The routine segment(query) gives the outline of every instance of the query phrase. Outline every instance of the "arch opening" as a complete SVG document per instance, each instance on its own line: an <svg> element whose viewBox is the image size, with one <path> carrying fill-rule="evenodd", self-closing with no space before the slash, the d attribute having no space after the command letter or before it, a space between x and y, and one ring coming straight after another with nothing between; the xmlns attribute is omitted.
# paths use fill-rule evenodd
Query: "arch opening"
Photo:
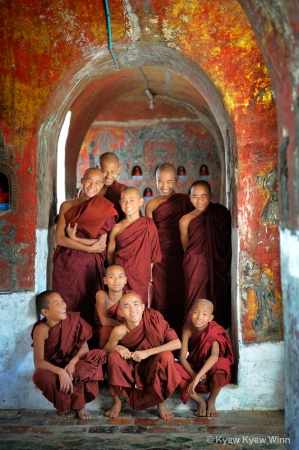
<svg viewBox="0 0 299 450"><path fill-rule="evenodd" d="M105 52L94 55L89 62L81 61L81 67L72 73L63 83L49 107L52 112L42 126L39 136L40 155L51 155L48 167L53 178L44 176L48 181L48 189L51 194L47 200L50 222L53 226L53 220L56 213L56 174L58 141L67 112L72 112L65 147L65 186L66 198L73 198L76 194L76 178L79 154L83 144L93 124L101 124L107 131L108 127L135 127L135 131L147 128L170 130L170 123L175 130L183 123L204 128L215 144L215 154L219 160L219 201L229 207L232 213L233 223L236 223L234 182L236 161L236 138L231 120L223 105L219 93L202 69L187 58L173 50L156 44L135 43L126 49L120 58L120 71L116 73L111 61L106 61L107 56ZM150 171L140 157L137 161L131 160L130 172L135 165L140 165L148 174L141 187L143 193L145 188L153 188L154 172L158 164L164 161L159 152L156 160L151 161L154 150L149 148L146 160L151 163ZM49 228L50 243L48 265L48 278L50 281L52 253L54 249L53 228ZM232 306L234 343L238 342L237 331L236 308ZM208 162L204 159L197 163L196 176L191 172L189 181L199 178L200 167ZM188 159L188 153L183 161L174 161L177 169L181 165L185 166ZM232 303L236 303L236 282L233 282ZM93 165L97 159L89 158ZM39 220L42 225L42 218L39 214ZM150 98L146 90L150 89ZM149 83L145 83L145 75ZM232 277L236 278L236 270ZM40 205L42 200L40 193Z"/></svg>

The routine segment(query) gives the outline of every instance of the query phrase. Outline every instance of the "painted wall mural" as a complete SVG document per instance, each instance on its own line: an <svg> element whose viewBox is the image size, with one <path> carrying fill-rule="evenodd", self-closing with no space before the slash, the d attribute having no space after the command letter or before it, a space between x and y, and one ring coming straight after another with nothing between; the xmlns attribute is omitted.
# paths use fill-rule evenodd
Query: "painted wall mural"
<svg viewBox="0 0 299 450"><path fill-rule="evenodd" d="M142 126L144 127L94 125L89 130L82 146L78 160L77 175L77 188L80 188L82 174L89 167L99 165L99 155L108 151L115 152L121 161L122 169L118 179L125 184L134 185L142 191L147 187L151 188L154 195L158 195L155 184L155 171L157 166L163 162L169 162L175 165L177 172L182 165L186 174L179 176L177 187L178 191L187 193L193 181L200 178L200 167L209 167L209 174L205 173L204 178L211 183L215 203L220 201L221 167L215 142L210 133L200 125L185 123L170 123L160 126ZM142 172L141 176L132 176L132 171L138 163Z"/></svg>

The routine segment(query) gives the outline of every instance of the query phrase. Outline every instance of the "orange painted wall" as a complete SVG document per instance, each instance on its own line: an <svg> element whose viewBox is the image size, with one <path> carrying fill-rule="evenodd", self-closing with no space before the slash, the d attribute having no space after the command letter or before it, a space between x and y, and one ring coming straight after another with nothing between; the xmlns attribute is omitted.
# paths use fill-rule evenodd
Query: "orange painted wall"
<svg viewBox="0 0 299 450"><path fill-rule="evenodd" d="M136 0L130 2L134 13L138 18L141 40L162 42L191 58L206 71L222 96L224 104L235 126L238 147L237 188L237 220L240 239L239 272L243 338L246 342L268 339L268 336L257 336L252 324L256 306L256 290L246 286L253 280L260 286L260 276L266 273L272 283L277 303L270 305L279 319L281 315L281 296L280 292L278 226L261 222L260 216L269 193L256 183L258 177L263 177L277 165L277 138L275 104L268 75L252 29L238 2L231 0L224 0L220 2L172 0L140 2ZM12 256L1 262L6 274L16 271L14 276L3 280L4 290L34 290L34 267L37 212L36 190L44 188L37 185L38 156L37 139L38 131L47 114L47 106L68 71L93 49L107 47L107 29L103 2L74 2L70 0L50 0L42 2L36 0L6 1L0 2L2 28L1 45L2 59L1 82L1 126L5 143L6 163L13 169L17 177L18 191L17 211L0 215L0 227L7 220L15 231ZM124 3L118 0L110 0L110 7L114 43L128 42L136 37L137 31L129 17L124 12ZM281 339L281 327L279 323L271 339Z"/></svg>

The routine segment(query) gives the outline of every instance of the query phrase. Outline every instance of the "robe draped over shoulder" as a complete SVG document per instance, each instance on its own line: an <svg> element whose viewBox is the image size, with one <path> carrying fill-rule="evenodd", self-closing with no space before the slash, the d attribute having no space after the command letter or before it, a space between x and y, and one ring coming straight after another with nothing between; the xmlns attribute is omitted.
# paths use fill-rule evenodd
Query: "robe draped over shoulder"
<svg viewBox="0 0 299 450"><path fill-rule="evenodd" d="M231 219L230 214L226 207L217 203L210 203L206 211L205 211L189 222L188 231L189 242L185 252L183 264L186 291L185 298L185 311L188 312L196 299L206 298L212 301L214 305L214 316L216 321L226 328L230 325L231 321L230 275L231 249Z"/></svg>
<svg viewBox="0 0 299 450"><path fill-rule="evenodd" d="M57 246L53 258L52 289L58 292L66 302L68 311L76 311L80 312L83 318L92 324L93 320L95 300L95 295L97 291L104 288L103 280L104 269L104 265L106 258L106 250L101 253L93 254L82 251L70 249L62 246ZM116 221L117 213L112 203L103 197L96 196L86 202L70 209L65 215L66 225L77 223L77 237L95 239L99 238L104 234L109 232L113 227Z"/></svg>
<svg viewBox="0 0 299 450"><path fill-rule="evenodd" d="M153 219L146 217L141 217L127 227L123 232L116 236L116 246L113 258L115 264L119 264L123 266L125 270L127 278L127 285L126 289L133 290L141 296L144 304L148 304L149 283L151 280L151 263L159 262L162 256L159 242L157 229Z"/></svg>
<svg viewBox="0 0 299 450"><path fill-rule="evenodd" d="M154 290L152 307L161 312L164 317L180 336L184 314L184 298L185 294L184 275L182 266L184 253L180 238L179 221L182 216L190 212L193 208L188 194L177 193L173 195L165 202L159 205L153 212L153 219L157 228L162 256L162 260L154 264L153 271L153 280Z"/></svg>
<svg viewBox="0 0 299 450"><path fill-rule="evenodd" d="M113 326L106 325L102 325L101 323L96 308L95 310L94 329L93 334L94 332L94 338L97 345L96 346L101 349L104 348L109 339ZM121 323L125 320L120 314L119 311L119 301L113 305L107 310L107 314L109 318L116 320Z"/></svg>
<svg viewBox="0 0 299 450"><path fill-rule="evenodd" d="M114 208L115 208L118 214L118 221L122 220L125 217L120 205L119 200L120 200L120 196L123 191L127 186L115 180L111 186L108 186L107 190L104 196L107 199L114 204Z"/></svg>
<svg viewBox="0 0 299 450"><path fill-rule="evenodd" d="M188 355L187 360L193 370L198 373L211 354L211 350L213 343L217 341L219 344L219 356L218 360L207 373L207 381L219 374L223 374L223 384L221 387L229 383L231 379L234 360L234 356L231 341L227 333L224 328L214 321L212 321L202 330L200 330L189 339L188 348ZM182 377L180 385L181 398L185 404L189 400L189 396L187 393L187 389L192 380L191 376L188 373L179 363L175 363L176 367ZM206 383L199 383L196 388L196 392L209 393L209 383L205 382Z"/></svg>
<svg viewBox="0 0 299 450"><path fill-rule="evenodd" d="M102 366L106 361L106 352L103 350L89 350L76 364L76 371L78 375L78 381L73 383L73 393L60 393L59 376L50 371L45 369L36 369L33 375L33 381L47 399L54 405L59 415L64 411L74 409L81 409L89 402L95 399L98 394L98 381L103 380L103 375ZM45 342L44 355L44 359L55 366L63 368L68 364L71 359L75 357L79 350L92 336L92 327L84 320L80 317L80 313L72 312L67 313L67 318L49 330L49 335ZM32 335L36 326L45 321L44 319L34 324L31 335Z"/></svg>
<svg viewBox="0 0 299 450"><path fill-rule="evenodd" d="M160 403L167 399L174 391L179 384L181 378L174 366L174 358L172 352L166 351L149 357L137 363L132 360L125 360L117 352L113 351L108 356L108 381L110 386L110 390L113 396L121 393L129 398L128 405L137 410L142 410ZM175 332L164 319L160 313L152 309L145 309L143 315L143 319L140 323L134 330L127 333L119 343L127 348L132 352L138 350L145 350L156 347L178 338Z"/></svg>

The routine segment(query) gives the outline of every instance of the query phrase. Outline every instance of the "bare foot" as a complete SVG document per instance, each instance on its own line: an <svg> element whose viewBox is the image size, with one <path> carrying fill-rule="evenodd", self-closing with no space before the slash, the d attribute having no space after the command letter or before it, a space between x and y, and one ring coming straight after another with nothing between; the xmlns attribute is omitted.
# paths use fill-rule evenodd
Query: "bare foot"
<svg viewBox="0 0 299 450"><path fill-rule="evenodd" d="M92 414L88 412L85 408L81 408L83 409L76 410L78 417L82 420L90 420L92 418Z"/></svg>
<svg viewBox="0 0 299 450"><path fill-rule="evenodd" d="M112 407L112 408L107 411L106 411L104 415L111 418L117 418L121 410L122 404L122 402L119 396L115 396L117 397L114 397L114 403Z"/></svg>
<svg viewBox="0 0 299 450"><path fill-rule="evenodd" d="M166 407L166 402L163 402L158 405L157 404L157 409L159 417L164 420L168 420L174 417L174 414L168 410L167 405Z"/></svg>
<svg viewBox="0 0 299 450"><path fill-rule="evenodd" d="M71 410L69 411L65 411L65 417L68 418L75 418L77 415L75 410Z"/></svg>
<svg viewBox="0 0 299 450"><path fill-rule="evenodd" d="M196 402L198 406L198 410L195 413L196 416L201 417L205 417L206 415L206 408L207 406L205 401L202 397L197 394L193 394L191 398Z"/></svg>
<svg viewBox="0 0 299 450"><path fill-rule="evenodd" d="M215 406L215 401L210 401L208 398L207 405L207 414L205 415L210 416L219 416L219 414L216 409Z"/></svg>

